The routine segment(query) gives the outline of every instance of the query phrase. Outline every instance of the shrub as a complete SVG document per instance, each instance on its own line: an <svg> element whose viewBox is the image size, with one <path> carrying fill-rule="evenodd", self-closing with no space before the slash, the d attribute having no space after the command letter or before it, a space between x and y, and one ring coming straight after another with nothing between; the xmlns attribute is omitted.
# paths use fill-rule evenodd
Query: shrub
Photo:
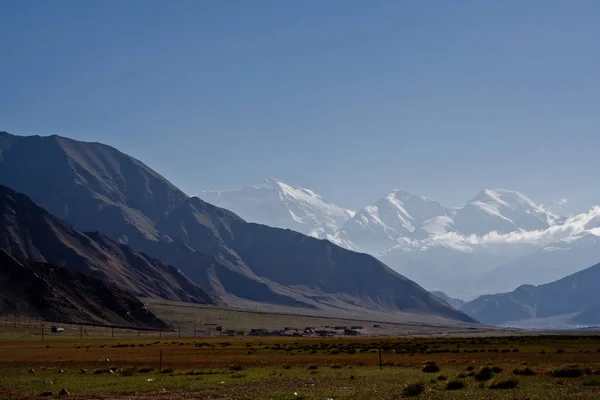
<svg viewBox="0 0 600 400"><path fill-rule="evenodd" d="M340 369L342 368L341 365L337 364L332 364L331 367L333 369Z"/></svg>
<svg viewBox="0 0 600 400"><path fill-rule="evenodd" d="M517 387L519 383L520 382L516 379L512 378L507 380L501 381L494 383L490 386L490 389L513 389Z"/></svg>
<svg viewBox="0 0 600 400"><path fill-rule="evenodd" d="M469 365L466 370L468 371L472 371L476 368L474 366L470 365Z"/></svg>
<svg viewBox="0 0 600 400"><path fill-rule="evenodd" d="M531 368L527 367L523 369L515 369L513 372L513 374L518 375L528 376L532 376L536 374L535 373Z"/></svg>
<svg viewBox="0 0 600 400"><path fill-rule="evenodd" d="M493 377L493 373L491 368L487 367L483 367L479 372L474 375L475 379L479 381L485 381L489 380Z"/></svg>
<svg viewBox="0 0 600 400"><path fill-rule="evenodd" d="M441 375L437 377L437 380L440 381L446 381L448 378L445 376Z"/></svg>
<svg viewBox="0 0 600 400"><path fill-rule="evenodd" d="M467 378L467 375L463 373L459 373L461 374L457 375L457 379L463 379Z"/></svg>
<svg viewBox="0 0 600 400"><path fill-rule="evenodd" d="M174 372L174 368L168 367L170 368L166 368L161 371L161 373L166 374L172 373Z"/></svg>
<svg viewBox="0 0 600 400"><path fill-rule="evenodd" d="M583 371L582 369L577 367L578 366L564 366L566 367L557 368L553 370L550 371L550 375L554 377L565 378L577 378L582 376L583 375Z"/></svg>
<svg viewBox="0 0 600 400"><path fill-rule="evenodd" d="M502 371L504 370L500 367L499 367L496 366L491 368L492 372L497 374L498 373L504 372Z"/></svg>
<svg viewBox="0 0 600 400"><path fill-rule="evenodd" d="M282 367L283 369L287 370L291 369L291 365L287 364L283 364Z"/></svg>
<svg viewBox="0 0 600 400"><path fill-rule="evenodd" d="M232 371L240 371L244 369L244 367L240 365L234 364L233 364L229 366L229 369Z"/></svg>
<svg viewBox="0 0 600 400"><path fill-rule="evenodd" d="M405 397L417 397L421 395L425 390L425 386L422 382L418 382L416 383L412 383L405 386L402 392L402 396Z"/></svg>
<svg viewBox="0 0 600 400"><path fill-rule="evenodd" d="M446 390L460 390L464 388L465 386L464 382L460 380L451 380L453 381L449 381L446 385Z"/></svg>
<svg viewBox="0 0 600 400"><path fill-rule="evenodd" d="M436 373L440 371L440 369L438 365L434 363L428 363L423 367L422 371L426 373Z"/></svg>
<svg viewBox="0 0 600 400"><path fill-rule="evenodd" d="M565 350L560 348L556 350L556 353L561 354L565 352Z"/></svg>
<svg viewBox="0 0 600 400"><path fill-rule="evenodd" d="M309 365L308 365L307 369L310 370L316 370L318 367L315 365L311 365L313 364Z"/></svg>
<svg viewBox="0 0 600 400"><path fill-rule="evenodd" d="M154 371L154 369L150 367L143 367L138 370L138 372L143 373L149 373Z"/></svg>

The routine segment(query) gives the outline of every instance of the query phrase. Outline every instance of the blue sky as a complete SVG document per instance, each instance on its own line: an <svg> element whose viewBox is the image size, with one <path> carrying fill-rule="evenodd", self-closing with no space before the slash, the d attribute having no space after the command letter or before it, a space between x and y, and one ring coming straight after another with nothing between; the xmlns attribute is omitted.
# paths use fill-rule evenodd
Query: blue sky
<svg viewBox="0 0 600 400"><path fill-rule="evenodd" d="M55 134L110 144L144 161L187 192L213 188L228 189L256 183L266 176L275 176L287 182L309 187L341 205L357 208L374 201L390 189L398 188L429 196L451 206L460 205L486 187L519 190L541 203L568 197L573 212L600 202L599 166L600 132L600 1L353 1L349 0L165 1L143 0L111 1L53 1L3 0L0 5L0 129L19 134Z"/></svg>

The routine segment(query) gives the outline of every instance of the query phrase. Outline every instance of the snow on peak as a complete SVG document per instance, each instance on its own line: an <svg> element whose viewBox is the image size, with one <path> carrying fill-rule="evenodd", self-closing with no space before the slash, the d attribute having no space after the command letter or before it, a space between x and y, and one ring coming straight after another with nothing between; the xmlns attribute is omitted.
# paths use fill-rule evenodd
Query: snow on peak
<svg viewBox="0 0 600 400"><path fill-rule="evenodd" d="M261 185L248 187L239 190L225 191L205 191L200 194L201 198L218 206L232 210L246 220L283 228L292 229L315 237L324 238L335 233L343 223L354 216L354 212L337 206L325 200L312 190L287 184L273 177L263 179Z"/></svg>

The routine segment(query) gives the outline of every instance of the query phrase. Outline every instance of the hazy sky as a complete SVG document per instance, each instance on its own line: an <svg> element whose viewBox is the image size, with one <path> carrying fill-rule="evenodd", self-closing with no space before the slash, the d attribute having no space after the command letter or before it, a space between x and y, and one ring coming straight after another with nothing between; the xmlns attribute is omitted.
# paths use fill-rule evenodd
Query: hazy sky
<svg viewBox="0 0 600 400"><path fill-rule="evenodd" d="M203 0L50 1L4 0L0 2L0 129L19 134L55 134L110 144L144 161L189 193L208 188L239 188L271 176L313 189L341 205L358 208L371 202L396 187L434 198L449 206L460 205L486 187L519 190L541 203L568 197L572 211L600 202L600 1L507 0L499 1L361 1Z"/></svg>

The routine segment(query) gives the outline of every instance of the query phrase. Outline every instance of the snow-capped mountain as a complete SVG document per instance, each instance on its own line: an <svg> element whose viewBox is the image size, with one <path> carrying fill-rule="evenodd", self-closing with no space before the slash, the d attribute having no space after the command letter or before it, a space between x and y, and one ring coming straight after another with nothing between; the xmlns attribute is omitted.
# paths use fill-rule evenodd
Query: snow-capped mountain
<svg viewBox="0 0 600 400"><path fill-rule="evenodd" d="M505 190L489 190L485 189L465 206L459 210L454 218L454 229L463 234L471 234L484 235L490 232L505 233L522 230L529 231L546 229L556 223L560 218L547 210L543 206L536 204L524 195L518 192Z"/></svg>
<svg viewBox="0 0 600 400"><path fill-rule="evenodd" d="M431 199L399 190L393 190L378 200L355 213L325 200L311 190L297 187L269 178L259 186L230 191L205 191L199 195L206 201L231 210L250 221L293 230L330 241L346 248L375 255L392 268L416 281L428 290L441 290L452 296L470 298L485 293L513 289L522 283L541 284L571 274L600 261L600 207L596 207L588 212L567 218L560 216L518 192L500 189L483 191L461 208L449 208Z"/></svg>
<svg viewBox="0 0 600 400"><path fill-rule="evenodd" d="M340 236L343 243L351 243L354 247L370 253L377 254L399 244L405 238L418 239L428 237L431 231L445 231L444 224L451 219L454 212L435 201L425 197L414 195L405 191L393 190L375 203L358 211L354 217L343 225Z"/></svg>
<svg viewBox="0 0 600 400"><path fill-rule="evenodd" d="M267 178L260 185L248 187L239 190L217 191L202 191L197 196L210 203L231 210L246 220L271 226L295 230L310 236L321 238L334 237L344 222L355 216L353 211L339 207L332 203L327 201L311 190L286 184L274 178Z"/></svg>

